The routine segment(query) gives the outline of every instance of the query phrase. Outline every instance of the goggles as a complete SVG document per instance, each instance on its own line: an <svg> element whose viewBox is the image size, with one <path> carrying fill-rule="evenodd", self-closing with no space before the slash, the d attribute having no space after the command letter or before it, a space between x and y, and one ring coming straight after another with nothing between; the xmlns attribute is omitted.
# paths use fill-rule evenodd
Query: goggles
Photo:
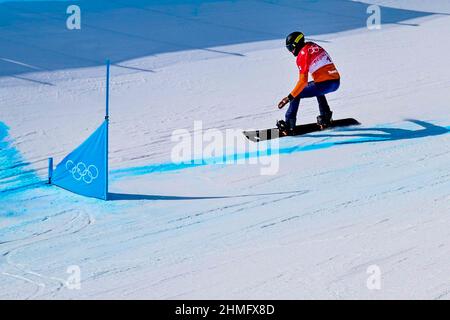
<svg viewBox="0 0 450 320"><path fill-rule="evenodd" d="M296 47L296 44L295 43L291 43L293 44L286 45L287 50L292 53L293 53Z"/></svg>

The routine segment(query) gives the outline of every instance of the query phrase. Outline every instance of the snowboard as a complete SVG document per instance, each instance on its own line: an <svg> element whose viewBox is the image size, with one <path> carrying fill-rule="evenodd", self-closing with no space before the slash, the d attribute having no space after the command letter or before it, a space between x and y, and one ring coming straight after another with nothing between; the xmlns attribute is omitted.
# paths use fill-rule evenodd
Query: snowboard
<svg viewBox="0 0 450 320"><path fill-rule="evenodd" d="M293 136L298 136L310 133L321 131L328 130L338 127L343 127L357 125L361 125L356 119L350 118L345 119L333 120L330 126L322 130L317 123L313 123L301 125L296 126ZM270 140L285 137L281 135L279 129L275 128L267 129L252 131L244 131L243 133L250 141L257 142Z"/></svg>

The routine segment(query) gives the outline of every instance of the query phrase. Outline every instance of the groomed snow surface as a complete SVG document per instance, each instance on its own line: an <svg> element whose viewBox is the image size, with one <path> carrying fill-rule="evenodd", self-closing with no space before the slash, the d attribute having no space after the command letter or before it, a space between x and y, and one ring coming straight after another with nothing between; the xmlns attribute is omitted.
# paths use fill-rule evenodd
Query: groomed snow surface
<svg viewBox="0 0 450 320"><path fill-rule="evenodd" d="M281 0L273 1L172 1L160 4L155 1L81 1L82 30L66 30L66 2L1 2L0 12L0 299L134 299L358 299L450 299L450 42L450 6L447 0L371 1L362 2L339 0L307 1ZM294 85L298 76L293 57L284 49L284 35L299 28L329 51L342 75L341 90L328 96L335 118L355 117L362 126L280 139L279 170L273 175L261 175L260 164L215 164L171 169L172 132L177 129L194 130L194 121L202 121L203 129L243 129L271 127L285 115L275 105ZM45 184L47 157L54 157L56 163L88 137L103 120L106 58L113 60L111 94L110 159L110 191L114 194L112 202L85 198ZM368 2L381 5L382 29L373 31L366 28ZM298 123L313 122L318 112L316 100L303 100ZM79 289L66 285L79 267L82 282ZM380 283L373 282L373 276L380 271Z"/></svg>

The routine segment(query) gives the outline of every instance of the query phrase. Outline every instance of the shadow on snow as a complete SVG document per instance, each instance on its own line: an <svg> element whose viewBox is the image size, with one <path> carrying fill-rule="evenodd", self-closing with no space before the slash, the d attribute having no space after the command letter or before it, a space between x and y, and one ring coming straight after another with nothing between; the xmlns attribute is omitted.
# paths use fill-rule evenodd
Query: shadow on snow
<svg viewBox="0 0 450 320"><path fill-rule="evenodd" d="M108 200L113 201L119 201L142 200L203 200L220 199L243 198L247 197L268 196L276 195L293 194L304 194L309 191L304 190L300 190L301 191L279 192L258 194L232 195L234 196L197 196L199 197L191 196L170 196L154 195L134 194L112 193L108 193Z"/></svg>
<svg viewBox="0 0 450 320"><path fill-rule="evenodd" d="M397 128L385 128L381 127L369 128L348 128L339 130L339 132L360 132L355 134L347 134L343 135L337 134L317 134L311 136L315 137L354 137L363 138L363 140L336 142L337 145L373 142L388 141L393 141L413 139L422 138L441 135L449 133L450 129L447 127L438 126L428 122L412 119L408 119L408 121L422 127L424 129L412 130ZM365 132L373 132L375 131L380 131L383 133L362 133Z"/></svg>
<svg viewBox="0 0 450 320"><path fill-rule="evenodd" d="M293 30L300 29L311 37L362 28L366 28L368 4L346 0L263 0L259 1L203 0L172 0L168 1L146 0L81 0L77 1L0 1L0 76L17 76L24 73L89 67L103 65L106 58L110 58L119 67L138 71L151 72L159 65L153 65L148 68L137 68L119 63L128 60L170 52L197 50L195 58L209 58L222 55L244 56L244 52L239 52L234 49L219 49L220 46L269 40L282 39ZM410 19L433 15L430 13L382 7L383 24L400 24L414 27L418 25L403 22ZM65 23L69 16L66 11L69 4L77 4L81 10L81 30L68 30ZM190 60L192 56L181 55L173 59ZM26 77L21 80L35 81Z"/></svg>

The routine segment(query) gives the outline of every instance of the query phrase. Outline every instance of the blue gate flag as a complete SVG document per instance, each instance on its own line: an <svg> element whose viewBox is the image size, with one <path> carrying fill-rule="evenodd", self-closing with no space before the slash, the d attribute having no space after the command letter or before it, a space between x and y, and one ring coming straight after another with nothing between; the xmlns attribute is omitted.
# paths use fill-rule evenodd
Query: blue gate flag
<svg viewBox="0 0 450 320"><path fill-rule="evenodd" d="M80 195L106 200L108 196L108 119L105 120L102 125L85 141L81 145L62 160L56 167L52 175L52 183L58 186Z"/></svg>

